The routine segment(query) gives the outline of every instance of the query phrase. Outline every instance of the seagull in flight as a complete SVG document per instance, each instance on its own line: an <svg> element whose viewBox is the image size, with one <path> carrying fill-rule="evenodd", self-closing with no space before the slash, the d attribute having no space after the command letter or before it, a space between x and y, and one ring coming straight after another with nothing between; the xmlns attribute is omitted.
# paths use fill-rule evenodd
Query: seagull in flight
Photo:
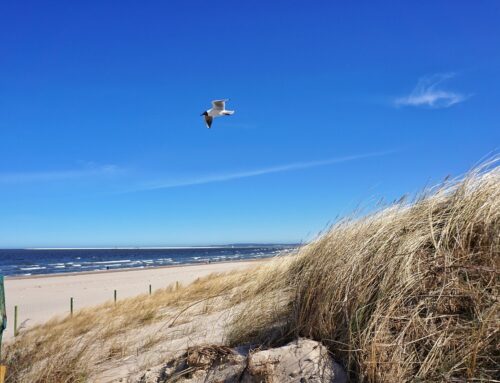
<svg viewBox="0 0 500 383"><path fill-rule="evenodd" d="M225 99L221 100L212 100L212 108L207 110L200 115L204 117L207 128L211 129L212 122L215 117L230 115L234 114L234 111L228 110L225 109L225 103L230 99Z"/></svg>

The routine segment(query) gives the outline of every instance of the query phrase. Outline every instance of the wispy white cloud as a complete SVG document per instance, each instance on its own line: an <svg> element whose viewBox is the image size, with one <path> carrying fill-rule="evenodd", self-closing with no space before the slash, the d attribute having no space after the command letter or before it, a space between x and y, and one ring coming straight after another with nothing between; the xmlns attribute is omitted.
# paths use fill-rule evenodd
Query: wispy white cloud
<svg viewBox="0 0 500 383"><path fill-rule="evenodd" d="M121 172L122 170L118 166L110 164L106 165L98 165L92 162L82 163L80 168L64 170L27 172L20 172L0 173L0 183L6 184L21 183L43 182L54 181L59 181L93 177L109 175L113 175Z"/></svg>
<svg viewBox="0 0 500 383"><path fill-rule="evenodd" d="M394 101L396 106L425 106L433 108L446 108L464 101L471 96L465 94L447 90L442 88L442 83L454 77L455 73L445 73L443 74L436 74L420 78L416 86L408 96L398 98Z"/></svg>
<svg viewBox="0 0 500 383"><path fill-rule="evenodd" d="M258 169L236 172L195 176L191 178L161 180L144 184L130 191L137 191L174 188L179 187L212 183L217 182L221 182L244 178L253 177L263 175L317 167L322 166L347 162L367 158L383 156L395 152L395 150L378 152L361 154L315 161L301 162L297 162Z"/></svg>

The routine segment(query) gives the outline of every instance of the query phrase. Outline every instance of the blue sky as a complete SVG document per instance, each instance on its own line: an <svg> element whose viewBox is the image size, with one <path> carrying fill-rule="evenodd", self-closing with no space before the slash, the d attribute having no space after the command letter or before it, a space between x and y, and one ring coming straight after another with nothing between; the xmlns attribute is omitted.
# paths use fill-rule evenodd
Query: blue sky
<svg viewBox="0 0 500 383"><path fill-rule="evenodd" d="M61 246L137 246L192 245L243 242L296 242L310 239L331 221L363 205L368 210L380 197L388 202L452 175L459 175L500 146L500 120L500 5L499 1L367 2L343 4L329 1L218 2L188 1L84 1L3 1L0 10L0 247ZM217 98L231 98L228 107L237 110L233 116L216 120L211 131L205 128L200 114Z"/></svg>

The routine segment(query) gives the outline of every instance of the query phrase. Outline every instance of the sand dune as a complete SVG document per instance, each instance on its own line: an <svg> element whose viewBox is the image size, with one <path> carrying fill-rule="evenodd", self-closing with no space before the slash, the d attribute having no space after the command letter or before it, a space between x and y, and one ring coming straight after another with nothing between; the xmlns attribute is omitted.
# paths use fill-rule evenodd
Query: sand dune
<svg viewBox="0 0 500 383"><path fill-rule="evenodd" d="M5 280L8 327L4 334L4 340L13 337L14 321L14 306L18 305L19 315L19 324L26 327L44 322L55 316L64 316L70 313L70 297L74 297L74 309L97 305L113 299L114 292L116 288L118 299L135 296L148 292L150 283L153 290L164 287L177 281L182 284L187 284L200 277L216 272L224 272L232 270L241 269L254 265L256 261L237 261L220 263L154 268L67 274L26 277L7 277Z"/></svg>

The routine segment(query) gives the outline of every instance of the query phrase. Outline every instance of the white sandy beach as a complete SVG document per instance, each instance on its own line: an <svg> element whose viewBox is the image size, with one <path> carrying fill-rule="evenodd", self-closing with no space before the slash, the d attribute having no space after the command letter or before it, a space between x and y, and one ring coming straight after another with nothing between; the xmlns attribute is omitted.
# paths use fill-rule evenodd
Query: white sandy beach
<svg viewBox="0 0 500 383"><path fill-rule="evenodd" d="M5 280L8 327L4 334L4 339L9 339L13 337L14 320L14 306L18 305L19 315L19 325L27 327L44 322L55 316L62 316L69 315L70 309L70 298L74 297L74 310L96 305L112 300L116 288L118 300L147 293L151 284L153 290L165 287L177 281L182 284L187 284L202 276L217 272L223 272L255 266L257 261L238 261L232 262L154 268L67 274L26 277L12 277Z"/></svg>

